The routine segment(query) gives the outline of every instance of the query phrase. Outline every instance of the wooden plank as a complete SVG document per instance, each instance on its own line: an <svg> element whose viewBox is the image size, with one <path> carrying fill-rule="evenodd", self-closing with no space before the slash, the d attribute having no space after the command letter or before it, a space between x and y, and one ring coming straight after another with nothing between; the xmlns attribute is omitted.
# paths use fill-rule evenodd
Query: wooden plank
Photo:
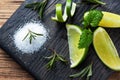
<svg viewBox="0 0 120 80"><path fill-rule="evenodd" d="M2 50L0 48L0 80L34 80L31 75L22 69L13 59ZM0 3L0 28L7 20L14 12L20 5L24 0L1 0Z"/></svg>
<svg viewBox="0 0 120 80"><path fill-rule="evenodd" d="M20 5L23 1L24 3L24 0L1 0L0 5L0 27L5 23L7 19L11 16Z"/></svg>
<svg viewBox="0 0 120 80"><path fill-rule="evenodd" d="M113 72L115 73L111 75L108 80L120 80L120 72Z"/></svg>
<svg viewBox="0 0 120 80"><path fill-rule="evenodd" d="M0 80L34 80L31 76L18 65L13 59L2 50L0 50Z"/></svg>
<svg viewBox="0 0 120 80"><path fill-rule="evenodd" d="M23 77L16 77L18 78L14 77L9 77L5 76L1 78L0 76L0 78L2 80L32 80L34 79Z"/></svg>
<svg viewBox="0 0 120 80"><path fill-rule="evenodd" d="M0 19L0 28L7 20L8 19L1 18Z"/></svg>
<svg viewBox="0 0 120 80"><path fill-rule="evenodd" d="M19 7L19 5L9 4L11 5L4 6L0 5L0 9L3 10L1 9L7 10L12 9L13 10L17 10L15 9Z"/></svg>
<svg viewBox="0 0 120 80"><path fill-rule="evenodd" d="M7 19L12 15L10 14L6 14L8 13L4 14L0 14L0 18L3 19Z"/></svg>

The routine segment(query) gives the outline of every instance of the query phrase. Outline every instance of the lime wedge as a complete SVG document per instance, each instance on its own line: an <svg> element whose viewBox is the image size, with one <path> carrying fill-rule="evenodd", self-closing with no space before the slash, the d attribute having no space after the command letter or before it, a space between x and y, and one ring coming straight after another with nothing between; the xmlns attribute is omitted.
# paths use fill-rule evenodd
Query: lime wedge
<svg viewBox="0 0 120 80"><path fill-rule="evenodd" d="M108 12L103 11L102 14L103 12L103 17L100 22L99 25L100 26L104 27L115 28L120 27L120 15Z"/></svg>
<svg viewBox="0 0 120 80"><path fill-rule="evenodd" d="M102 11L103 15L102 19L101 20L98 25L99 26L109 28L119 28L120 26L120 15L109 12ZM84 18L90 13L88 12L87 11L84 15Z"/></svg>
<svg viewBox="0 0 120 80"><path fill-rule="evenodd" d="M108 34L103 28L99 27L94 33L93 38L93 42L95 50L98 56L105 65L114 70L120 70L120 59L117 51L111 39Z"/></svg>
<svg viewBox="0 0 120 80"><path fill-rule="evenodd" d="M79 50L78 45L80 37L80 36L82 33L81 28L80 30L79 26L68 24L66 26L67 30L68 42L69 46L70 60L71 64L70 67L73 68L77 66L81 61L82 63L82 61L85 57L86 53L88 49L89 48L84 48L80 49Z"/></svg>

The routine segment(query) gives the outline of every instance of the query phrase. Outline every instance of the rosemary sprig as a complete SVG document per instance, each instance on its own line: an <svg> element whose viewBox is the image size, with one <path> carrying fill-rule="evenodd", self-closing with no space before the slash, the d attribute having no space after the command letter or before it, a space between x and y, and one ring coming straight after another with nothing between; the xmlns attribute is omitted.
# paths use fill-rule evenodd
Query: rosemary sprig
<svg viewBox="0 0 120 80"><path fill-rule="evenodd" d="M52 51L52 55L48 57L44 57L50 60L47 64L47 68L51 69L56 61L60 61L66 63L68 61L64 59L63 56L60 55L56 53L56 51L52 49L48 49Z"/></svg>
<svg viewBox="0 0 120 80"><path fill-rule="evenodd" d="M105 3L100 0L82 0L82 1L87 3L87 2L96 4L105 5L107 3Z"/></svg>
<svg viewBox="0 0 120 80"><path fill-rule="evenodd" d="M30 8L38 12L40 18L43 18L43 14L46 6L48 2L48 0L44 0L40 2L37 2L25 5L26 8Z"/></svg>
<svg viewBox="0 0 120 80"><path fill-rule="evenodd" d="M28 37L29 37L29 41L31 45L33 38L35 40L37 36L43 36L43 34L36 33L30 30L28 30L28 32L25 37L24 37L22 41L23 41Z"/></svg>
<svg viewBox="0 0 120 80"><path fill-rule="evenodd" d="M89 65L83 69L83 70L78 73L71 75L68 77L74 78L79 77L83 78L83 77L87 76L86 80L90 80L89 79L92 75L92 64Z"/></svg>

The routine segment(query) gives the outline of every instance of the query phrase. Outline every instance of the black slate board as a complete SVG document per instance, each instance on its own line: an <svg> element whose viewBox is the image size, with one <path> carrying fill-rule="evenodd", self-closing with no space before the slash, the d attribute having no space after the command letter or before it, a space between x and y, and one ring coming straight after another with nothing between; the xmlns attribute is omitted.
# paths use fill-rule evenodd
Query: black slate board
<svg viewBox="0 0 120 80"><path fill-rule="evenodd" d="M51 16L54 16L55 10L55 4L57 3L61 3L65 4L65 0L49 0L49 2L45 11L44 17L44 21L41 22L46 25L46 27L49 31L49 33L50 39L48 39L41 49L33 54L24 54L20 51L16 49L13 41L13 37L14 33L19 27L27 22L29 22L32 20L34 20L39 21L38 16L38 14L33 11L29 9L24 8L24 7L26 3L30 3L38 0L26 0L26 2L21 5L21 6L8 21L4 25L0 30L0 47L4 50L10 55L23 67L28 71L38 80L78 80L78 78L76 78L72 79L68 77L71 74L78 72L84 67L93 62L93 76L89 79L92 80L106 80L113 71L106 67L99 59L96 54L92 45L91 46L89 50L88 54L85 61L76 68L75 69L71 69L69 68L69 64L66 65L60 62L56 63L56 65L52 70L48 70L45 65L48 61L42 57L44 56L48 56L51 52L47 49L50 48L55 49L59 54L64 55L64 57L68 60L69 60L69 56L67 38L66 33L65 24L63 24L57 23L51 20ZM107 3L107 4L108 5L99 7L98 9L106 11L114 12L115 13L120 14L120 5L119 7L120 1L118 0L101 0ZM81 4L77 9L77 11L75 15L71 21L69 21L69 23L80 24L78 21L82 18L84 12L90 9L91 4L84 5L86 4ZM120 40L119 42L120 34L120 29L106 29L115 44L116 47L119 53L120 53ZM76 2L79 1L81 0L72 0Z"/></svg>

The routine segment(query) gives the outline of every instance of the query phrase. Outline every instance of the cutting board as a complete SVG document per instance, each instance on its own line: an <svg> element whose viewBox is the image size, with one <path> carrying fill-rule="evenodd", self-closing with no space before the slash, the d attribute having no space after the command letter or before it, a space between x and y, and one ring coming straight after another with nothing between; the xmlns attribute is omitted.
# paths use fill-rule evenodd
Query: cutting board
<svg viewBox="0 0 120 80"><path fill-rule="evenodd" d="M65 23L63 24L55 22L51 20L51 16L54 16L55 10L55 5L56 3L60 3L65 4L65 0L49 0L49 2L46 8L43 21L39 20L38 15L37 13L29 9L25 8L24 9L25 4L30 3L38 0L26 0L21 6L13 15L4 25L0 30L0 47L4 50L10 55L23 67L28 71L38 80L78 80L78 78L74 78L74 79L69 78L69 75L80 71L81 70L86 66L92 62L93 62L93 76L89 79L92 80L107 80L107 79L113 71L107 67L101 62L96 54L92 45L90 47L89 51L85 60L77 67L73 69L70 69L69 64L70 66L70 61L68 64L64 64L60 62L55 63L55 67L53 69L49 70L46 68L46 65L48 61L44 57L48 56L52 53L48 50L49 48L53 49L58 53L62 55L69 61L69 55L67 39L66 31L65 27ZM46 26L46 27L49 31L49 35L50 37L45 43L39 51L32 54L27 53L27 54L24 53L16 49L15 46L13 38L15 31L19 29L21 25L23 25L28 22L33 21L31 20L40 21ZM119 14L120 12L120 6L119 8L120 1L118 0L102 0L108 4L105 6L97 7L101 10L113 12ZM81 5L77 7L77 10L75 15L72 19L67 22L72 23L79 25L80 25L80 22L78 22L82 17L84 12L90 9L91 5L89 4L81 4ZM120 35L119 36L120 30L120 29L106 29L113 41L119 53L120 53L120 43L119 39ZM74 0L76 2L81 0Z"/></svg>

